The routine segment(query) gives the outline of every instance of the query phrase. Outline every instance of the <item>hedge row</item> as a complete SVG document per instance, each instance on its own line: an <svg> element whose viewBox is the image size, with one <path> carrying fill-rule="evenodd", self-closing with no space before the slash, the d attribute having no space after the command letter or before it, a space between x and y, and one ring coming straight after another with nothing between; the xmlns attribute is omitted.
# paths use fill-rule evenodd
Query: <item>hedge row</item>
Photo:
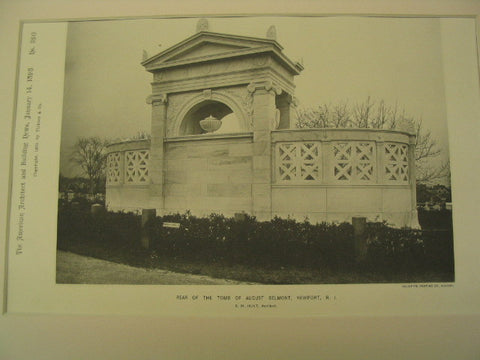
<svg viewBox="0 0 480 360"><path fill-rule="evenodd" d="M454 274L454 260L453 233L451 229L438 231L430 230L394 229L379 223L369 223L367 226L367 233L369 244L366 259L364 265L371 270L380 270L386 272L405 272L428 271L441 272Z"/></svg>
<svg viewBox="0 0 480 360"><path fill-rule="evenodd" d="M352 225L347 223L337 224L298 222L291 219L276 218L266 222L260 222L247 215L240 221L215 214L202 218L186 214L168 215L154 218L147 223L144 230L151 240L150 253L141 250L140 241L142 231L140 216L130 213L116 213L106 212L92 216L86 208L64 206L59 210L58 225L58 245L60 249L68 249L74 246L79 247L83 244L94 243L116 251L145 256L156 254L169 258L223 264L242 264L265 268L279 268L286 267L335 270L339 271L360 270L364 269L377 272L405 272L432 271L453 273L453 240L452 231L426 231L391 228L381 223L367 223L366 233L368 248L366 257L362 264L355 263L354 254L354 238ZM175 222L180 223L179 229L164 227L164 222Z"/></svg>
<svg viewBox="0 0 480 360"><path fill-rule="evenodd" d="M139 216L131 213L117 213L104 211L94 217L90 212L90 204L84 203L77 204L65 203L61 206L59 206L57 232L57 248L67 250L73 247L77 248L93 243L106 247L115 248L121 248L127 251L139 248L140 240L141 220Z"/></svg>
<svg viewBox="0 0 480 360"><path fill-rule="evenodd" d="M452 222L452 211L447 209L435 210L427 210L420 208L418 211L418 219L422 229L438 229L449 230L451 231L453 227Z"/></svg>
<svg viewBox="0 0 480 360"><path fill-rule="evenodd" d="M314 267L325 266L336 268L348 266L352 262L353 238L353 229L351 225L346 223L337 225L331 224L323 224L313 225L307 222L299 223L293 220L276 218L266 222L257 222L254 217L246 215L244 220L239 221L217 214L213 214L206 218L201 218L186 214L170 216L158 217L147 224L147 230L152 240L152 247L159 253L174 257L180 257L184 259L213 262L245 264L268 268L285 266L306 267ZM180 229L167 228L163 226L163 221L180 223Z"/></svg>

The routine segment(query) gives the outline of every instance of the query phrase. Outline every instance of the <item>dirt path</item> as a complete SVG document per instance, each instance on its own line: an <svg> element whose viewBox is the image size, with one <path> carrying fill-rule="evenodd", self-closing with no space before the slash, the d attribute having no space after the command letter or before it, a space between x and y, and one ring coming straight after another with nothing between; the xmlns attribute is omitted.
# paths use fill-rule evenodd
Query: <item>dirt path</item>
<svg viewBox="0 0 480 360"><path fill-rule="evenodd" d="M146 284L169 285L228 285L249 284L247 283L224 279L217 279L206 276L177 273L165 270L139 268L97 259L62 251L57 251L57 283L70 284Z"/></svg>

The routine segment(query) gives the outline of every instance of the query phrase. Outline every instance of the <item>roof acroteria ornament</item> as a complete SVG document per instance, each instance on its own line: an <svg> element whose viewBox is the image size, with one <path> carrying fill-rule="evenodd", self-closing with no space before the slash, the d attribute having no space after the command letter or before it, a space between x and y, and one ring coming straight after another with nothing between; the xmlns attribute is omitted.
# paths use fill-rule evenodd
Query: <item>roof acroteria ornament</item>
<svg viewBox="0 0 480 360"><path fill-rule="evenodd" d="M272 25L268 28L266 35L267 39L273 40L277 40L276 26Z"/></svg>
<svg viewBox="0 0 480 360"><path fill-rule="evenodd" d="M197 34L199 32L205 31L209 31L209 24L207 19L205 18L200 18L197 23L196 30Z"/></svg>

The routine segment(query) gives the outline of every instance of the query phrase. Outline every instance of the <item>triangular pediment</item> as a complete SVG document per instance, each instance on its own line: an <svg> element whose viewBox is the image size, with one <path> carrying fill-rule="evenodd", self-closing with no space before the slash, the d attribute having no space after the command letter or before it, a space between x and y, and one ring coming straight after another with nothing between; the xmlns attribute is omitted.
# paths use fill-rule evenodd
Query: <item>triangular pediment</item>
<svg viewBox="0 0 480 360"><path fill-rule="evenodd" d="M200 32L150 58L145 60L142 65L149 69L161 67L175 63L184 63L190 60L194 62L198 60L207 59L217 57L224 55L227 56L246 51L268 47L277 49L281 51L281 47L275 40L248 37L208 32Z"/></svg>
<svg viewBox="0 0 480 360"><path fill-rule="evenodd" d="M281 54L283 48L274 39L267 39L225 34L208 32L202 31L167 49L143 61L142 64L147 70L152 72L177 66L182 66L202 62L242 56L259 53L272 52L278 57L297 75L301 69Z"/></svg>
<svg viewBox="0 0 480 360"><path fill-rule="evenodd" d="M213 56L225 54L242 49L246 49L248 47L244 46L234 45L209 42L203 42L187 50L183 51L178 54L167 59L165 62L177 61L182 60L194 59Z"/></svg>

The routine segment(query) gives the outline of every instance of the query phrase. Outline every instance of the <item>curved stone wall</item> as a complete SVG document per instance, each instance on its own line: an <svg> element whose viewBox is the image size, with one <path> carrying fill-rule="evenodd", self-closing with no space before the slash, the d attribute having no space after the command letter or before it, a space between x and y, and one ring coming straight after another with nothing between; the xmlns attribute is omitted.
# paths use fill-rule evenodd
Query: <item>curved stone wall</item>
<svg viewBox="0 0 480 360"><path fill-rule="evenodd" d="M416 211L414 146L415 136L405 132L367 129L293 129L270 131L270 137L272 149L270 163L264 164L263 159L254 155L256 150L253 133L231 134L209 134L167 138L164 142L164 157L159 160L164 171L161 201L152 199L149 192L150 181L149 174L158 167L157 163L149 158L149 141L131 141L111 145L108 150L107 173L107 208L114 210L134 210L154 207L161 213L190 211L198 215L206 215L213 212L230 216L239 211L255 214L255 199L262 174L271 184L263 190L262 199L270 203L270 216L290 217L299 220L308 219L313 222L334 222L351 221L352 217L362 216L372 221L385 221L395 226L418 227ZM269 167L271 174L264 173Z"/></svg>
<svg viewBox="0 0 480 360"><path fill-rule="evenodd" d="M150 140L135 140L133 141L126 141L112 144L107 148L106 187L106 208L113 211L138 211L144 208L148 208L150 201L149 193L150 179Z"/></svg>
<svg viewBox="0 0 480 360"><path fill-rule="evenodd" d="M414 150L415 137L407 133L395 131L364 129L298 129L277 131L272 133L272 142L274 149L274 175L272 185L272 214L282 217L291 217L301 220L306 218L314 222L320 221L335 222L350 221L353 216L361 216L373 221L386 221L392 225L417 227L416 210Z"/></svg>

